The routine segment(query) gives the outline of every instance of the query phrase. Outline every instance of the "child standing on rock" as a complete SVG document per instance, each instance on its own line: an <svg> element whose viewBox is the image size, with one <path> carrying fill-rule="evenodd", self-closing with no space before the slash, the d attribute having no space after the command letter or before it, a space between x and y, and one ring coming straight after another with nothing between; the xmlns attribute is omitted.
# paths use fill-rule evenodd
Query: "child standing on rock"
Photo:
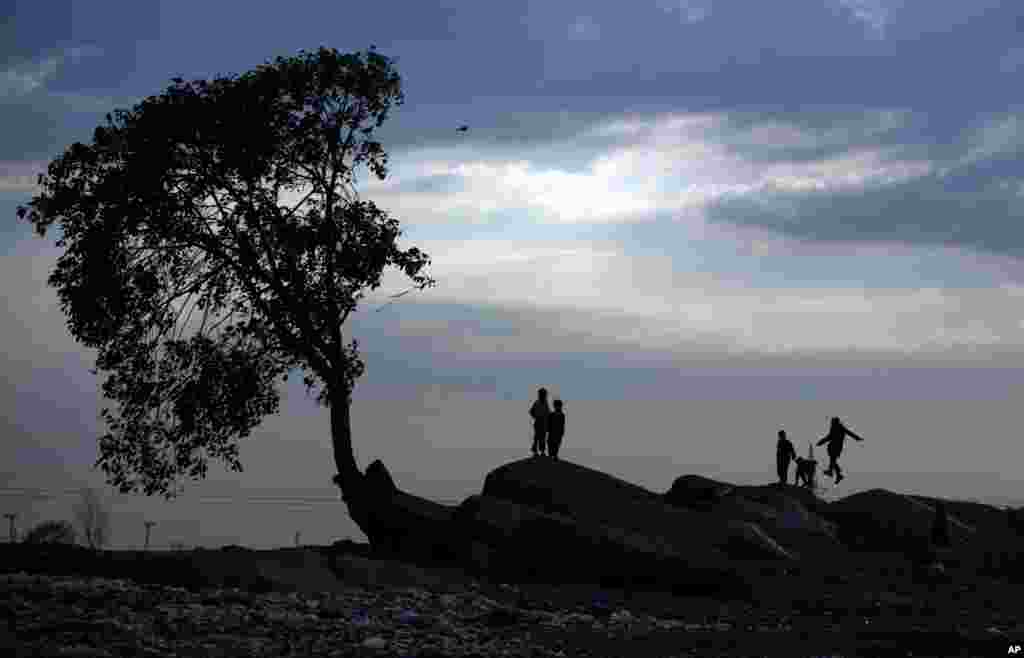
<svg viewBox="0 0 1024 658"><path fill-rule="evenodd" d="M548 425L548 435L547 440L548 454L558 460L558 453L564 436L565 428L565 415L563 411L563 403L561 399L554 400L555 411L549 416Z"/></svg>
<svg viewBox="0 0 1024 658"><path fill-rule="evenodd" d="M547 431L548 421L551 411L547 401L547 390L541 387L538 391L538 397L530 408L530 414L534 421L534 436L532 448L533 456L544 455Z"/></svg>
<svg viewBox="0 0 1024 658"><path fill-rule="evenodd" d="M795 451L794 445L788 439L784 430L778 430L778 436L776 456L777 464L777 472L779 480L779 485L783 486L788 483L788 473L790 461L797 461L798 457Z"/></svg>

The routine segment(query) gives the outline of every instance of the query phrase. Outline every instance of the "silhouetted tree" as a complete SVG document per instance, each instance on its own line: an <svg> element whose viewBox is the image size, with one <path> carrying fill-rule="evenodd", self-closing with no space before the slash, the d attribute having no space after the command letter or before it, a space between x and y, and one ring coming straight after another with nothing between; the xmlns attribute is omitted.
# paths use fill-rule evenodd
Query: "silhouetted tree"
<svg viewBox="0 0 1024 658"><path fill-rule="evenodd" d="M70 544L74 544L76 539L76 533L71 523L64 521L55 521L51 520L42 522L35 526L24 538L24 542L30 544L55 543Z"/></svg>
<svg viewBox="0 0 1024 658"><path fill-rule="evenodd" d="M109 523L109 512L100 499L99 495L93 488L84 488L81 500L75 509L75 514L83 533L84 537L90 548L99 549L105 546L109 541L110 530Z"/></svg>
<svg viewBox="0 0 1024 658"><path fill-rule="evenodd" d="M430 259L416 248L398 250L399 222L356 194L356 169L364 165L381 180L387 175L387 155L372 134L403 99L400 78L389 59L375 52L344 54L322 47L317 51L269 63L241 76L186 83L177 77L160 97L150 97L95 130L93 145L75 143L38 178L44 191L16 213L31 222L40 236L58 219L64 231L56 246L66 248L48 282L57 289L73 336L88 347L98 348L97 368L110 374L102 386L104 396L119 403L121 413L101 412L111 431L99 438L99 464L118 489L175 497L174 484L180 477L203 478L209 457L218 457L234 471L242 471L236 442L280 406L275 383L293 368L302 368L307 389L319 385L318 402L329 408L336 482L355 522L366 529L368 489L354 459L350 421L351 391L364 369L355 340L345 344L341 328L367 288L377 289L384 267L397 266L422 290L435 282L420 273ZM198 329L187 341L180 337L196 309L203 315ZM293 207L279 205L280 190L299 191L303 198Z"/></svg>

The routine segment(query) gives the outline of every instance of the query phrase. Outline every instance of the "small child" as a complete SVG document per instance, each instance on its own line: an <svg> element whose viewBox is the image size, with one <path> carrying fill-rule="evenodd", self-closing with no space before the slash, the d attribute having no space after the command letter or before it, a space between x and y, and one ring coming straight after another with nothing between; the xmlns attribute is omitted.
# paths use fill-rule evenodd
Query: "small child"
<svg viewBox="0 0 1024 658"><path fill-rule="evenodd" d="M565 415L563 411L563 403L561 399L556 399L553 404L555 408L549 417L548 422L548 454L558 460L558 453L564 436L565 428Z"/></svg>

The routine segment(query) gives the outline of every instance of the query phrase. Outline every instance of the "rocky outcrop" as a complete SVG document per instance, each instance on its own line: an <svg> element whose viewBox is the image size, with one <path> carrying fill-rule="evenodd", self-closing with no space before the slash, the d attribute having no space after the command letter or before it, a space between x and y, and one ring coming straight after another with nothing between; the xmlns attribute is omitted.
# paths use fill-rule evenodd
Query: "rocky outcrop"
<svg viewBox="0 0 1024 658"><path fill-rule="evenodd" d="M382 462L377 460L366 469L366 485L374 500L374 506L369 511L367 521L367 534L375 557L399 559L422 565L450 565L456 562L460 553L460 538L453 534L452 520L454 508L401 491Z"/></svg>
<svg viewBox="0 0 1024 658"><path fill-rule="evenodd" d="M668 492L664 495L664 499L668 504L678 507L708 510L735 489L732 485L694 474L688 474L676 478Z"/></svg>
<svg viewBox="0 0 1024 658"><path fill-rule="evenodd" d="M795 559L810 555L821 557L831 556L837 558L846 553L846 549L838 538L838 527L822 515L828 504L815 498L812 492L796 487L780 487L769 485L736 487L728 494L705 506L708 512L721 518L751 523Z"/></svg>
<svg viewBox="0 0 1024 658"><path fill-rule="evenodd" d="M829 516L838 526L843 539L867 548L878 550L917 551L928 545L936 512L935 506L912 496L892 492L882 489L874 489L849 496L829 504ZM962 547L971 541L977 533L976 528L960 520L952 510L948 509L948 522L952 547Z"/></svg>
<svg viewBox="0 0 1024 658"><path fill-rule="evenodd" d="M663 495L573 462L534 457L508 463L487 474L482 492L451 508L401 491L382 462L373 462L366 472L367 489L376 500L367 524L373 559L399 560L424 567L454 567L497 582L619 583L731 596L745 590L734 574L750 563L806 561L822 564L848 564L858 550L898 552L921 564L1009 564L1024 551L1006 513L989 506L945 500L951 542L938 549L929 544L938 500L874 489L828 504L809 490L794 486L741 486L693 475L680 476ZM993 545L1004 554L993 555Z"/></svg>
<svg viewBox="0 0 1024 658"><path fill-rule="evenodd" d="M717 560L718 555L759 559L792 559L792 555L758 529L745 526L742 519L729 519L703 511L679 508L666 504L663 496L596 470L562 460L528 458L507 464L491 472L485 479L483 495L506 500L529 508L545 510L577 521L580 526L614 528L662 543L694 564Z"/></svg>
<svg viewBox="0 0 1024 658"><path fill-rule="evenodd" d="M618 526L583 522L563 514L546 512L494 496L471 496L456 511L455 518L462 534L468 538L466 560L479 573L488 573L515 582L582 583L595 581L612 587L629 583L632 587L657 586L696 595L719 595L748 596L749 592L730 567L725 555L713 547L693 543L685 554L656 534L648 535Z"/></svg>

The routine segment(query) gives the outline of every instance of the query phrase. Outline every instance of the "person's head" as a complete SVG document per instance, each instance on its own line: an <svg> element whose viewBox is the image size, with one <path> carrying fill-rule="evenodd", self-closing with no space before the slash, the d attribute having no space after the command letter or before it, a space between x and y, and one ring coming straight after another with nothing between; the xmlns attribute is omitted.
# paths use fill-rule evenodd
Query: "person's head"
<svg viewBox="0 0 1024 658"><path fill-rule="evenodd" d="M555 399L553 402L554 408L560 411L561 411L563 406L563 401L560 399Z"/></svg>
<svg viewBox="0 0 1024 658"><path fill-rule="evenodd" d="M543 400L547 398L547 389L545 388L540 388L538 391L538 398Z"/></svg>
<svg viewBox="0 0 1024 658"><path fill-rule="evenodd" d="M831 420L831 426L834 427L840 426L841 424L839 417L832 417Z"/></svg>
<svg viewBox="0 0 1024 658"><path fill-rule="evenodd" d="M778 433L778 438L783 441L786 437L786 432L783 430L779 430Z"/></svg>

